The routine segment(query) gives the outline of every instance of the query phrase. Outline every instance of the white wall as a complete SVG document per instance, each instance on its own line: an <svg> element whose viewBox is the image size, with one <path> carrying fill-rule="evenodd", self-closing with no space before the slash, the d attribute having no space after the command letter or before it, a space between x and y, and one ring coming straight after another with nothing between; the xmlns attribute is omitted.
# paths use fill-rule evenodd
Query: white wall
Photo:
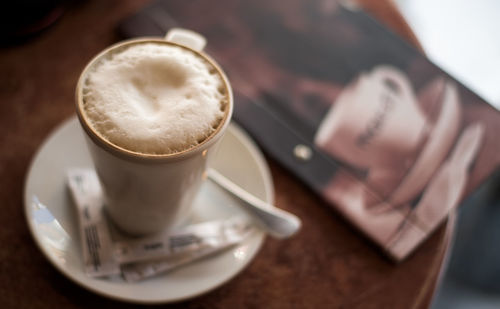
<svg viewBox="0 0 500 309"><path fill-rule="evenodd" d="M500 109L500 0L395 0L395 2L420 41L430 59L499 109Z"/></svg>

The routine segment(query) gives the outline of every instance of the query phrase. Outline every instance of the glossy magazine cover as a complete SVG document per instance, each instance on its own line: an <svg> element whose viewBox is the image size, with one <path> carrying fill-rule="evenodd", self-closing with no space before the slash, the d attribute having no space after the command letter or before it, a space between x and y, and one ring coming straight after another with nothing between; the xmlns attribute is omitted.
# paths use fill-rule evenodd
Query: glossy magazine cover
<svg viewBox="0 0 500 309"><path fill-rule="evenodd" d="M269 0L221 1L193 0L188 1L160 1L124 22L119 29L128 36L161 35L174 26L188 28L203 34L208 40L207 52L221 64L231 81L235 97L235 120L245 128L269 155L282 164L324 198L334 208L396 260L404 259L459 205L460 201L497 168L500 161L500 144L495 134L500 131L500 113L433 64L423 55L362 11L335 1L317 0Z"/></svg>

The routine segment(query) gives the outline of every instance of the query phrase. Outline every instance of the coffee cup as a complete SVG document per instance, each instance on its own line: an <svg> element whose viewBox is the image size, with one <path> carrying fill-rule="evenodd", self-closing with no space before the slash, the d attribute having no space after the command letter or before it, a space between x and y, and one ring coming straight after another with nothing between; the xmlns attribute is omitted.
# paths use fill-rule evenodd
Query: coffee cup
<svg viewBox="0 0 500 309"><path fill-rule="evenodd" d="M419 146L424 139L427 128L427 120L420 107L410 83L404 73L391 66L382 65L375 68L370 72L363 73L354 81L346 87L338 97L321 123L315 137L315 143L326 152L356 168L378 174L391 174L395 169L405 167L409 158L416 155Z"/></svg>
<svg viewBox="0 0 500 309"><path fill-rule="evenodd" d="M146 235L172 228L184 220L190 213L192 202L204 179L207 166L228 126L232 115L233 101L231 86L225 74L216 62L203 52L206 38L189 30L176 28L169 31L165 38L142 38L125 41L111 46L92 59L82 72L76 88L76 110L105 197L105 209L112 222L121 230L131 235ZM132 62L116 62L119 57L129 59L132 51L139 53L149 48L156 54L166 50L173 55L178 53L183 61L165 56L169 63L163 68L161 63L152 62L143 75L141 66L133 67ZM195 103L199 97L213 105L214 100L220 103L210 123L204 118L200 119L190 114L198 109L187 106L185 110L178 111L178 105ZM104 65L111 66L109 61L115 61L123 74L104 74ZM189 138L194 142L180 142L162 152L161 147L170 143L169 136L177 141L178 136ZM194 122L208 124L212 127L199 132L189 125ZM145 132L137 124L151 119L156 121ZM121 100L122 111L109 103L116 98ZM156 120L159 114L166 116L171 113L175 116L167 121ZM99 81L110 79L109 89L100 88ZM169 103L170 95L183 103ZM160 84L163 78L168 79L169 85L164 87ZM196 81L204 79L206 85L198 85ZM183 89L184 82L189 82L189 88ZM160 127L165 123L169 123L172 127ZM156 71L159 66L168 71ZM168 102L170 110L163 110ZM137 103L145 106L130 106ZM141 135L148 137L141 141ZM155 147L151 148L152 143L157 143Z"/></svg>

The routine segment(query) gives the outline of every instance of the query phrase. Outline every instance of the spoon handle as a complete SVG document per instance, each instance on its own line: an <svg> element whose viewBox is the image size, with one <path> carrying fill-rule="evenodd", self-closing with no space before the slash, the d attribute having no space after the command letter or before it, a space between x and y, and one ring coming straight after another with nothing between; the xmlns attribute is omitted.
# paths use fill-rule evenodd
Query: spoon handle
<svg viewBox="0 0 500 309"><path fill-rule="evenodd" d="M256 219L261 228L262 228L272 236L278 238L286 238L291 236L297 232L301 226L301 222L298 217L288 212L275 207L261 200L240 187L215 170L210 168L207 171L207 175L210 180L222 188L241 201L240 205L251 215Z"/></svg>

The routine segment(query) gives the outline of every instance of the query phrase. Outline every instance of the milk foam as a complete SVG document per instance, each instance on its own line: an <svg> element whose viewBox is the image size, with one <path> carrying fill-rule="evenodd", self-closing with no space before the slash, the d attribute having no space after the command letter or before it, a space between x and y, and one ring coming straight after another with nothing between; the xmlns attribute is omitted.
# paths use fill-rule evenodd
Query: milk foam
<svg viewBox="0 0 500 309"><path fill-rule="evenodd" d="M215 69L205 60L191 52L176 46L152 43L145 43L137 45L133 45L102 60L90 70L84 83L83 92L84 111L87 119L97 132L114 144L132 151L149 154L169 154L188 149L200 143L213 133L223 117L227 96L222 79Z"/></svg>

